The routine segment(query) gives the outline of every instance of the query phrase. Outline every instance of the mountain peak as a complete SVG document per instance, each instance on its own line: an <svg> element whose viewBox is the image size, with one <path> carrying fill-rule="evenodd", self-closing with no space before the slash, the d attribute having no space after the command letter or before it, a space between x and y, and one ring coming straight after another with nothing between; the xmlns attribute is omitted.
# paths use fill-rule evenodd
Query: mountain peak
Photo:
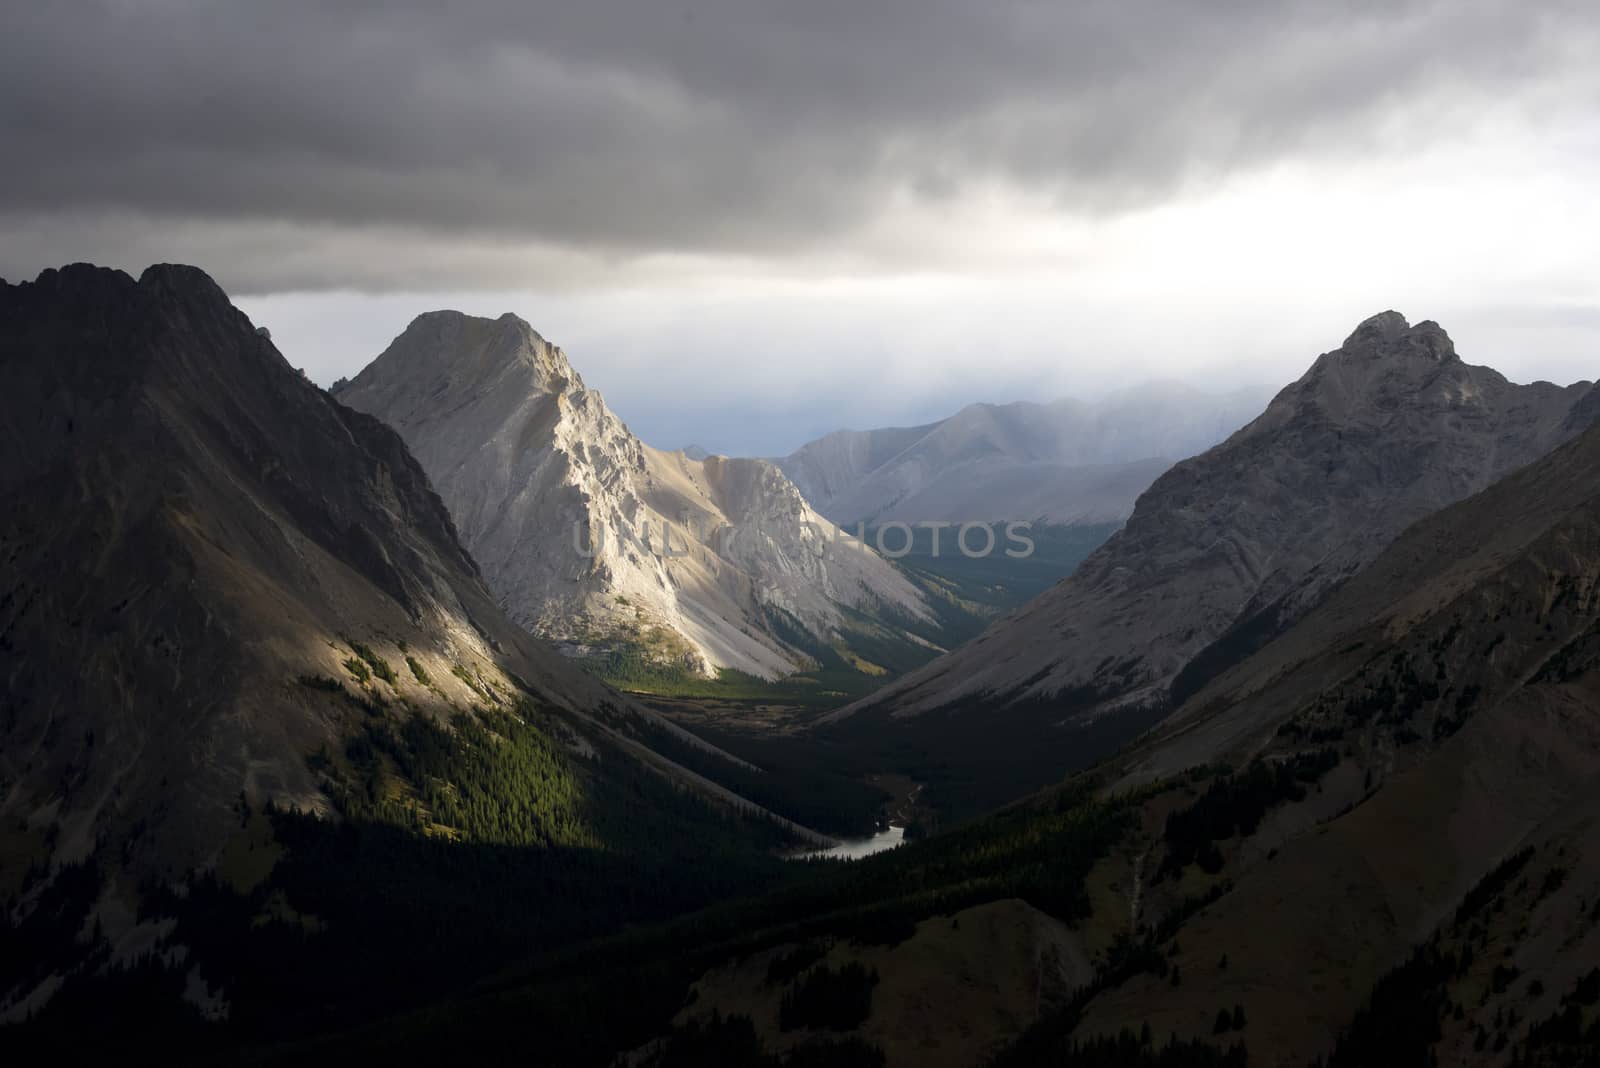
<svg viewBox="0 0 1600 1068"><path fill-rule="evenodd" d="M560 348L551 344L518 315L508 312L494 319L470 315L451 309L443 309L418 314L382 355L338 393L347 398L351 389L367 386L381 365L390 369L378 377L394 382L428 383L424 396L437 400L439 389L472 391L503 387L506 374L528 377L527 389L540 393L563 393L586 388Z"/></svg>
<svg viewBox="0 0 1600 1068"><path fill-rule="evenodd" d="M532 346L549 344L529 323L513 313L507 312L494 319L471 315L452 309L439 309L418 314L411 322L401 336L418 334L436 336L446 333L473 333L482 337L515 344L525 342Z"/></svg>
<svg viewBox="0 0 1600 1068"><path fill-rule="evenodd" d="M157 263L149 266L140 274L139 284L172 289L218 294L227 297L209 274L200 268L191 265L168 263Z"/></svg>
<svg viewBox="0 0 1600 1068"><path fill-rule="evenodd" d="M1062 723L1136 733L1274 635L1285 631L1415 520L1475 493L1565 441L1583 420L1572 415L1586 388L1515 384L1491 369L1465 364L1437 322L1412 323L1388 310L1363 322L1340 348L1321 354L1302 378L1278 394L1261 415L1216 447L1175 465L1140 496L1126 525L1064 580L969 644L830 716L838 723L869 710L876 723L940 711L918 737L931 746L948 710L990 707L1028 708L1049 708L1050 734L1019 725L1011 740L1016 748L1060 744Z"/></svg>
<svg viewBox="0 0 1600 1068"><path fill-rule="evenodd" d="M1397 311L1390 309L1371 316L1361 322L1346 341L1347 346L1352 340L1367 338L1384 338L1398 336L1411 328L1405 316Z"/></svg>
<svg viewBox="0 0 1600 1068"><path fill-rule="evenodd" d="M42 270L32 283L24 282L13 289L20 300L49 302L71 307L97 306L127 308L131 301L140 306L186 303L206 313L238 315L224 291L206 272L196 267L180 264L155 264L144 270L137 280L122 270L81 262Z"/></svg>
<svg viewBox="0 0 1600 1068"><path fill-rule="evenodd" d="M1425 320L1412 326L1402 314L1393 310L1386 310L1364 320L1346 339L1340 350L1343 354L1371 358L1390 358L1404 356L1419 356L1441 363L1457 358L1453 342L1437 321Z"/></svg>

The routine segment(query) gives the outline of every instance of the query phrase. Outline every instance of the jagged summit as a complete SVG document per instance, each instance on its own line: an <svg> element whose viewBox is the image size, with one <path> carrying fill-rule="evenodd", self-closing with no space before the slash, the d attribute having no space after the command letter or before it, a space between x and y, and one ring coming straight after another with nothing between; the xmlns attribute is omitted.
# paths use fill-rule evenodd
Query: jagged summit
<svg viewBox="0 0 1600 1068"><path fill-rule="evenodd" d="M207 272L192 265L168 263L151 264L136 279L124 270L83 262L43 269L32 282L26 280L13 284L0 280L0 285L15 289L30 289L39 293L127 293L138 287L150 294L166 294L211 300L219 307L232 308L226 294Z"/></svg>
<svg viewBox="0 0 1600 1068"><path fill-rule="evenodd" d="M137 284L132 276L121 270L83 262L78 262L41 270L33 281L23 280L14 284L17 289L36 287L43 291L52 291L69 286L98 285L108 286ZM147 275L153 267L145 271Z"/></svg>
<svg viewBox="0 0 1600 1068"><path fill-rule="evenodd" d="M440 339L469 340L477 344L486 360L479 364L465 363L465 369L481 371L496 366L495 357L507 362L519 362L557 372L578 388L583 388L581 380L560 348L550 343L525 320L509 311L494 319L469 315L453 310L438 310L418 315L400 337L412 339L419 354L436 357L446 354L466 355L459 351L434 347ZM458 358L451 366L463 366Z"/></svg>
<svg viewBox="0 0 1600 1068"><path fill-rule="evenodd" d="M1403 314L1393 309L1388 309L1368 317L1360 323L1352 333L1351 338L1372 334L1393 336L1411 328L1409 322Z"/></svg>
<svg viewBox="0 0 1600 1068"><path fill-rule="evenodd" d="M189 300L197 299L213 303L219 311L226 307L235 314L243 315L230 307L227 296L207 273L196 267L178 264L154 264L143 271L138 279L119 269L80 262L42 270L33 281L23 281L13 284L0 281L1 286L19 296L25 293L30 300L66 299L89 300L117 297L125 298L140 290L142 300L164 295Z"/></svg>
<svg viewBox="0 0 1600 1068"><path fill-rule="evenodd" d="M390 421L425 419L492 394L498 394L500 407L516 405L518 397L530 394L569 394L579 398L589 392L561 349L545 340L524 320L509 312L493 320L446 309L419 314L376 360L352 380L338 384L334 393L342 399L362 395L391 416Z"/></svg>
<svg viewBox="0 0 1600 1068"><path fill-rule="evenodd" d="M1352 332L1338 351L1341 355L1374 358L1388 358L1411 355L1426 357L1436 362L1442 362L1457 358L1453 342L1437 321L1425 320L1413 326L1397 311L1387 310L1365 320Z"/></svg>
<svg viewBox="0 0 1600 1068"><path fill-rule="evenodd" d="M418 314L411 322L401 336L419 330L441 330L471 328L482 329L492 329L509 344L526 343L531 347L550 345L528 322L514 313L508 311L496 317L476 316L452 309L438 309Z"/></svg>
<svg viewBox="0 0 1600 1068"><path fill-rule="evenodd" d="M136 278L121 270L83 263L42 270L33 281L0 287L0 312L6 324L30 322L76 340L60 343L54 358L63 365L52 372L63 377L86 376L82 384L100 396L134 388L134 382L162 383L170 390L196 390L222 404L227 399L251 397L256 405L286 404L275 378L288 370L302 387L316 389L294 371L282 355L204 270L183 264L153 264ZM33 439L19 439L18 448L36 455L44 451L54 432L48 429ZM109 331L120 331L137 341L107 348L99 337ZM12 375L25 373L18 363L6 369Z"/></svg>

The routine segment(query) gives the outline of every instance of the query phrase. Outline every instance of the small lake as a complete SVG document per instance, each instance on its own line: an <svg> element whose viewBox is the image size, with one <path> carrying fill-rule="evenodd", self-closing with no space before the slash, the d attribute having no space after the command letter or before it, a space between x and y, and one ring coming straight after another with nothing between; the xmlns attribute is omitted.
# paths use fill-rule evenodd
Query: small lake
<svg viewBox="0 0 1600 1068"><path fill-rule="evenodd" d="M828 849L811 851L795 855L797 859L807 859L817 857L822 857L853 860L899 846L904 842L905 828L900 826L892 826L867 838L847 839Z"/></svg>

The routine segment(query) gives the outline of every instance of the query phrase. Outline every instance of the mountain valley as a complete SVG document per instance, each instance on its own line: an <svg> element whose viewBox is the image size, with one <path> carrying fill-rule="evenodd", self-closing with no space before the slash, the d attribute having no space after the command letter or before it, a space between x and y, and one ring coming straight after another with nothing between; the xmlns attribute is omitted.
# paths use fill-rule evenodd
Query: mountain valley
<svg viewBox="0 0 1600 1068"><path fill-rule="evenodd" d="M305 380L199 270L156 266L138 278L80 264L4 290L5 583L4 926L1 1012L17 1049L159 1047L178 1063L527 1058L554 1064L851 1065L1577 1063L1599 1049L1591 959L1600 946L1595 779L1600 772L1600 435L1591 385L1521 387L1458 360L1442 330L1387 314L1369 320L1239 433L1156 479L1124 527L1049 527L1037 572L917 551L755 589L750 577L795 557L769 540L747 558L692 552L711 585L697 587L640 552L503 590L567 591L547 608L493 594L455 524L479 515L481 538L506 537L488 492L447 505L428 473L476 465L528 490L512 560L541 560L536 532L579 516L666 516L665 486L721 516L817 517L770 465L657 453L636 441L521 320L424 315L385 358L436 368L430 403L458 418L451 431L360 377L331 396ZM851 616L800 579L845 588L903 594L898 625L942 620L935 593L1038 596L963 647L857 704L780 677L723 697L619 694L543 641L533 620L615 620L641 590L719 589L749 625L775 603ZM416 461L398 434L340 402L359 391L418 420ZM904 844L857 860L797 859L874 830ZM1023 689L985 689L1050 649L1069 656ZM749 628L742 639L782 657L809 647L793 630ZM1098 643L1083 650L1039 622L1064 608ZM591 420L569 438L538 437L569 418ZM1074 576L1052 586L1046 570L1088 556ZM519 413L482 430L485 403ZM513 385L483 389L484 365Z"/></svg>
<svg viewBox="0 0 1600 1068"><path fill-rule="evenodd" d="M0 40L0 878L0 1067L356 1068L1597 1068L1600 1064L1600 373L1600 5L1569 1L1375 4L637 2L272 3L93 0L7 5Z"/></svg>

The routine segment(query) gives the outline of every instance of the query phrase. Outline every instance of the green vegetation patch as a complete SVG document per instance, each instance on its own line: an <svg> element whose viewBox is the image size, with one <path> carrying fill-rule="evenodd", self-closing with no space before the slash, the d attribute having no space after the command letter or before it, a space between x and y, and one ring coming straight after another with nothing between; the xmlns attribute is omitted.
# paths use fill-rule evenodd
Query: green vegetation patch
<svg viewBox="0 0 1600 1068"><path fill-rule="evenodd" d="M371 669L371 673L392 686L398 682L398 676L387 660L377 654L368 646L360 642L351 640L346 643L365 665ZM346 667L351 667L347 660Z"/></svg>
<svg viewBox="0 0 1600 1068"><path fill-rule="evenodd" d="M372 722L346 745L345 754L354 774L334 780L340 806L349 816L401 825L441 827L472 841L510 845L564 846L596 848L601 844L582 816L583 786L564 751L541 731L515 715L487 709L474 715L457 714L448 728L416 713L403 723ZM392 789L391 776L404 780L399 791Z"/></svg>
<svg viewBox="0 0 1600 1068"><path fill-rule="evenodd" d="M459 664L453 664L451 668L452 674L467 686L478 697L488 705L500 705L500 700L491 687L478 676Z"/></svg>

